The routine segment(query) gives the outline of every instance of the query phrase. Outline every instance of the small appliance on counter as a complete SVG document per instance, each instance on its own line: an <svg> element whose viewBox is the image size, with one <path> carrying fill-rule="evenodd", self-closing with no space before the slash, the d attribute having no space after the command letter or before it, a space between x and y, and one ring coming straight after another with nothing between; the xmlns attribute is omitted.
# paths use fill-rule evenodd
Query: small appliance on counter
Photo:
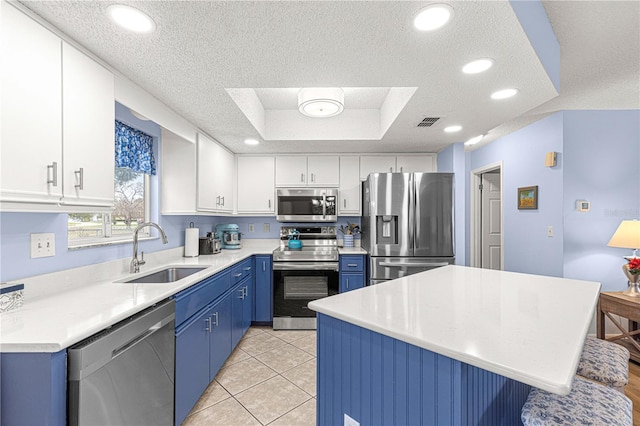
<svg viewBox="0 0 640 426"><path fill-rule="evenodd" d="M199 255L208 255L220 253L222 248L221 239L215 238L213 232L207 232L206 237L199 238Z"/></svg>
<svg viewBox="0 0 640 426"><path fill-rule="evenodd" d="M236 224L219 224L215 226L216 237L221 240L223 249L241 249L241 234L239 230L239 226Z"/></svg>

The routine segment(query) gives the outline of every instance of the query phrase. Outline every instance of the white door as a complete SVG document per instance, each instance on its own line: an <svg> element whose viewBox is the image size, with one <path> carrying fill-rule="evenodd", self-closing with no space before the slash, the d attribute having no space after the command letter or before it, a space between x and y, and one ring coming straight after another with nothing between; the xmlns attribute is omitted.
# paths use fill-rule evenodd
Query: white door
<svg viewBox="0 0 640 426"><path fill-rule="evenodd" d="M502 270L501 259L501 253L502 249L501 242L501 185L500 187L501 176L499 172L489 172L481 175L481 237L482 241L481 248L481 264L482 268L498 270Z"/></svg>
<svg viewBox="0 0 640 426"><path fill-rule="evenodd" d="M237 211L239 214L246 213L263 213L274 214L275 210L274 195L275 158L271 156L262 157L244 156L237 157Z"/></svg>
<svg viewBox="0 0 640 426"><path fill-rule="evenodd" d="M339 156L335 155L327 156L321 155L323 156L309 156L307 159L307 166L308 172L307 183L309 186L332 187L338 187L340 182L339 173Z"/></svg>
<svg viewBox="0 0 640 426"><path fill-rule="evenodd" d="M360 180L365 181L370 173L383 173L394 172L396 168L396 155L390 156L360 156Z"/></svg>
<svg viewBox="0 0 640 426"><path fill-rule="evenodd" d="M53 34L17 10L7 2L2 1L0 35L2 66L0 67L2 92L0 97L1 107L0 200L5 201L17 201L58 203L62 195L62 113L61 40Z"/></svg>
<svg viewBox="0 0 640 426"><path fill-rule="evenodd" d="M275 180L276 186L289 186L293 187L298 186L306 186L308 181L307 172L307 156L276 156L276 164L275 168L276 172L276 176Z"/></svg>
<svg viewBox="0 0 640 426"><path fill-rule="evenodd" d="M359 156L340 156L340 177L339 198L338 215L346 215L361 216L361 184L359 176Z"/></svg>
<svg viewBox="0 0 640 426"><path fill-rule="evenodd" d="M62 94L63 112L63 139L64 203L74 205L99 206L114 206L114 171L115 163L114 154L115 150L114 133L115 122L114 79L111 73L93 60L66 43L63 43L63 90Z"/></svg>
<svg viewBox="0 0 640 426"><path fill-rule="evenodd" d="M402 172L406 173L415 172L436 172L436 158L435 154L427 154L421 155L416 154L412 155L402 155L397 156L396 172Z"/></svg>

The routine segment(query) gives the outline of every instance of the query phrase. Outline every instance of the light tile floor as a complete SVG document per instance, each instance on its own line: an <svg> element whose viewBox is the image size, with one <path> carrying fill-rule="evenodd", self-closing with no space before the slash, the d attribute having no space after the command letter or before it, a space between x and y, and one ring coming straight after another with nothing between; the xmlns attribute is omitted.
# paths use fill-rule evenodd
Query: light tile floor
<svg viewBox="0 0 640 426"><path fill-rule="evenodd" d="M182 426L221 425L227 426L262 425L285 426L314 426L316 411L316 331L281 330L275 331L268 327L251 327L184 422Z"/></svg>

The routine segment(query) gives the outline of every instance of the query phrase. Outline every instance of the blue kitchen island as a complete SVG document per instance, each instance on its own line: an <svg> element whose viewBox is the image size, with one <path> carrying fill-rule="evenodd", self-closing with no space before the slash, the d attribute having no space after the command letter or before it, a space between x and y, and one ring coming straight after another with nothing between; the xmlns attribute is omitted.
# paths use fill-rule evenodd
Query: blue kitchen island
<svg viewBox="0 0 640 426"><path fill-rule="evenodd" d="M584 341L594 314L600 287L599 283L455 266L447 266L312 302L308 305L318 313L317 424L404 425L520 425L520 411L532 386L559 394L569 394ZM357 423L344 423L347 415Z"/></svg>

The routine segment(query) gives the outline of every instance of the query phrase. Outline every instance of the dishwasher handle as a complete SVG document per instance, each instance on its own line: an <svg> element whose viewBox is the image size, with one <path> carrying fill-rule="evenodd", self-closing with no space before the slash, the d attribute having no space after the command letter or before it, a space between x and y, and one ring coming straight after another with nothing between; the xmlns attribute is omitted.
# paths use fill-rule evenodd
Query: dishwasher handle
<svg viewBox="0 0 640 426"><path fill-rule="evenodd" d="M145 331L120 347L113 350L111 358L114 359L119 355L125 352L139 342L151 335L164 326L163 321L159 321L159 322L155 324Z"/></svg>

